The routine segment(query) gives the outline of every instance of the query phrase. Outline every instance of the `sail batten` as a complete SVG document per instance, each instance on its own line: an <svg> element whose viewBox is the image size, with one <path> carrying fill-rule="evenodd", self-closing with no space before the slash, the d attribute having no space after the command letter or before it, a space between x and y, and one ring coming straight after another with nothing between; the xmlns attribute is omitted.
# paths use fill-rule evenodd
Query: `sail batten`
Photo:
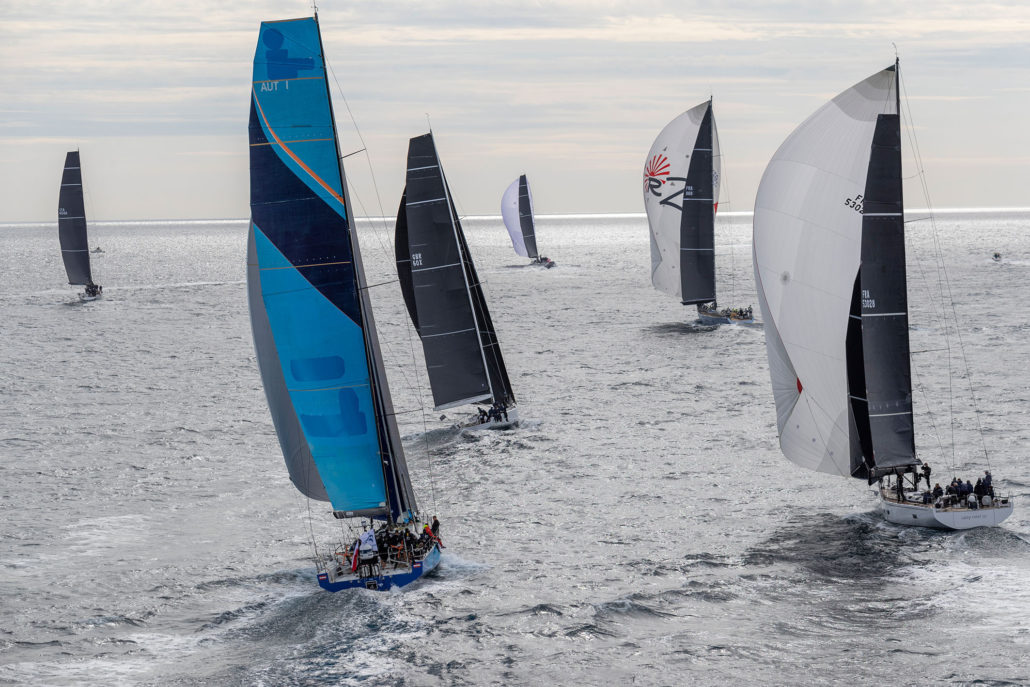
<svg viewBox="0 0 1030 687"><path fill-rule="evenodd" d="M336 137L317 20L310 18L262 23L255 57L250 119L251 223L248 250L248 292L257 358L272 416L291 479L300 491L311 498L330 501L335 512L399 518L415 508L375 330Z"/></svg>

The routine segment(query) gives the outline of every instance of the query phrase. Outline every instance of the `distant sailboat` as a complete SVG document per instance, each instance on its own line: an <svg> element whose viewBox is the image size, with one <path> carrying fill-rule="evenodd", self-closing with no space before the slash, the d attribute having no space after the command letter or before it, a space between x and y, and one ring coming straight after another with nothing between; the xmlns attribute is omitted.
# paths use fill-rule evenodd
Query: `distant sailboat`
<svg viewBox="0 0 1030 687"><path fill-rule="evenodd" d="M474 403L490 405L489 413L484 409L466 423L468 428L504 428L519 424L516 403L482 288L438 157L432 133L410 139L407 162L406 184L397 217L395 247L400 285L411 319L421 339L436 409L440 410Z"/></svg>
<svg viewBox="0 0 1030 687"><path fill-rule="evenodd" d="M501 207L503 220L511 238L514 250L519 256L531 258L537 264L550 268L555 266L554 260L539 255L537 248L532 198L526 175L523 174L508 187L502 197Z"/></svg>
<svg viewBox="0 0 1030 687"><path fill-rule="evenodd" d="M250 118L251 221L248 243L248 294L254 339L264 390L292 482L308 498L330 502L336 519L370 519L354 546L344 542L328 556L316 557L319 585L330 592L355 587L385 590L410 583L436 567L440 559L439 541L424 534L402 447L374 321L339 151L317 17L262 23L254 61Z"/></svg>
<svg viewBox="0 0 1030 687"><path fill-rule="evenodd" d="M679 115L660 132L650 150L645 164L643 194L650 229L653 285L655 289L680 298L684 305L696 304L701 324L721 324L752 321L751 308L719 309L717 304L714 229L719 196L721 161L718 136L710 99Z"/></svg>
<svg viewBox="0 0 1030 687"><path fill-rule="evenodd" d="M801 124L779 148L766 169L757 192L753 243L755 278L763 318L781 449L790 461L812 470L880 482L880 507L886 519L899 524L955 529L998 524L1012 513L1011 499L983 496L975 508L967 499L937 498L919 490L914 438L902 194L901 145L897 62L835 97Z"/></svg>
<svg viewBox="0 0 1030 687"><path fill-rule="evenodd" d="M81 300L88 301L95 300L102 295L103 287L93 282L89 253L81 170L79 151L69 151L66 156L59 196L59 212L58 216L59 236L63 260L70 285L85 285L85 291L79 295Z"/></svg>

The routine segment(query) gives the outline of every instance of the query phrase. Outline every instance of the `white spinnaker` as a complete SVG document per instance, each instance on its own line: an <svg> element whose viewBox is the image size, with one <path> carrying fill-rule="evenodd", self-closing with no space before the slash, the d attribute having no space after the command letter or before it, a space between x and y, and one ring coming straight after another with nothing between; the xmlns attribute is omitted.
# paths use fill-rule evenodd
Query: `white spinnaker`
<svg viewBox="0 0 1030 687"><path fill-rule="evenodd" d="M789 460L806 468L833 474L850 475L851 440L845 346L852 294L861 258L862 214L852 206L865 191L872 138L878 114L896 114L894 68L879 72L845 91L810 116L784 141L767 166L757 191L753 243L755 278L764 322L781 449Z"/></svg>
<svg viewBox="0 0 1030 687"><path fill-rule="evenodd" d="M523 257L528 257L528 253L521 228L519 212L519 179L516 179L506 190L502 197L501 206L502 218L510 236L515 253Z"/></svg>
<svg viewBox="0 0 1030 687"><path fill-rule="evenodd" d="M655 140L646 158L643 180L644 202L650 228L652 267L652 284L657 290L682 298L682 282L680 274L680 236L682 193L698 131L710 101L706 101L681 114L664 127ZM721 160L713 117L713 202L717 204ZM661 204L664 199L669 199L671 203Z"/></svg>

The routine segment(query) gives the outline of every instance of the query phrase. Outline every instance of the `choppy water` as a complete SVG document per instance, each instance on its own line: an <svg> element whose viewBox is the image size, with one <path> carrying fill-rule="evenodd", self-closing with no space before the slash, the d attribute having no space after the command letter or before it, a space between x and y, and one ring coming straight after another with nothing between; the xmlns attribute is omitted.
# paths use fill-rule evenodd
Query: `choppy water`
<svg viewBox="0 0 1030 687"><path fill-rule="evenodd" d="M1024 498L1004 527L953 534L895 527L880 520L865 484L797 469L779 455L761 325L702 329L687 324L684 307L650 288L646 228L642 218L542 219L538 239L558 269L523 268L498 221L469 221L467 230L526 423L519 431L455 435L433 412L425 426L417 409L426 382L395 283L373 290L396 403L406 413L402 426L422 503L441 517L447 550L436 574L403 592L326 594L314 584L309 523L325 524L326 506L307 503L289 484L265 404L251 344L244 286L245 222L102 224L91 230L104 299L83 305L64 281L53 225L0 227L0 542L0 683L69 685L504 684L1030 684L1030 500ZM938 223L997 486L1019 497L1030 495L1028 462L1030 214L942 215ZM956 406L958 451L941 456L933 427L950 442L944 344L921 271L931 270L929 225L910 224L910 283L917 391L917 443L941 478L954 467L973 480L983 467L969 404ZM749 218L719 221L720 294L724 305L756 304L751 273ZM392 278L387 232L362 230L371 283Z"/></svg>

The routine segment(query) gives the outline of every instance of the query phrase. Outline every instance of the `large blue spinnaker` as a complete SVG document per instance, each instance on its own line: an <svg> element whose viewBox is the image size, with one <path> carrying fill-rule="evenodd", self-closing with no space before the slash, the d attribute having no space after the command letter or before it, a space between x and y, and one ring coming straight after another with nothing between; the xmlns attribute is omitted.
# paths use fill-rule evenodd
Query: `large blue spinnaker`
<svg viewBox="0 0 1030 687"><path fill-rule="evenodd" d="M302 19L262 23L254 64L250 121L251 221L248 280L255 346L269 405L292 481L308 497L329 501L340 515L401 517L415 508L381 362L349 210L316 19Z"/></svg>

